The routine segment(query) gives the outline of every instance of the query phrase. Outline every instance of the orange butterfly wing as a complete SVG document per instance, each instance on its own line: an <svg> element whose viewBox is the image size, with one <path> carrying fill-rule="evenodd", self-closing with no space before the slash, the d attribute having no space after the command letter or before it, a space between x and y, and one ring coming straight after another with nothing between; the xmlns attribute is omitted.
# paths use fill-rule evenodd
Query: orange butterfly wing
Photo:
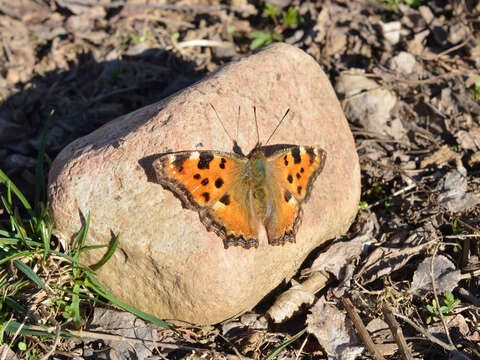
<svg viewBox="0 0 480 360"><path fill-rule="evenodd" d="M316 147L291 146L277 151L270 155L266 154L267 158L266 163L266 179L267 201L271 209L270 213L265 221L265 225L270 243L274 245L279 244L284 244L286 241L295 242L295 236L301 221L301 207L302 203L308 200L315 180L324 167L326 158L326 152L320 148Z"/></svg>
<svg viewBox="0 0 480 360"><path fill-rule="evenodd" d="M197 210L201 220L208 230L214 232L224 240L225 249L232 245L236 246L240 245L246 248L258 246L258 236L255 224L256 220L249 207L248 187L242 180L246 163L248 159L235 154L213 151L186 151L162 155L154 161L153 165L159 183L172 192L180 199L185 207Z"/></svg>

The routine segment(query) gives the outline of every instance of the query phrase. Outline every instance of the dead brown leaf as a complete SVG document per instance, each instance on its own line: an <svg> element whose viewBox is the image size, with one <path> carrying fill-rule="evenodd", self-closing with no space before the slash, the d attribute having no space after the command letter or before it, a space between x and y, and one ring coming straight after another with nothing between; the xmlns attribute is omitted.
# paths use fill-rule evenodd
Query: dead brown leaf
<svg viewBox="0 0 480 360"><path fill-rule="evenodd" d="M433 275L431 272L431 267L432 257L428 257L421 262L414 273L410 292L418 296L424 296L433 289L432 284L432 276L434 277L435 283L435 289L438 294L442 294L446 291L452 291L458 284L461 274L460 270L455 270L455 266L452 261L442 255L440 255L433 258Z"/></svg>
<svg viewBox="0 0 480 360"><path fill-rule="evenodd" d="M307 317L307 331L315 336L329 357L344 360L353 360L363 352L364 348L360 345L360 341L355 332L350 322L343 313L334 306L327 303L323 297L311 308L311 313Z"/></svg>

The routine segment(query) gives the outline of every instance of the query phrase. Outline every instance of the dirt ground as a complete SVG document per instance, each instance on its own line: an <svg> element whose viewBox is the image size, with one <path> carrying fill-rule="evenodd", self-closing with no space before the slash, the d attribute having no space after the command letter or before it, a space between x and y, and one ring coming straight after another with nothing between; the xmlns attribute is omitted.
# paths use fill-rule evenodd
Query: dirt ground
<svg viewBox="0 0 480 360"><path fill-rule="evenodd" d="M117 359L240 358L263 359L304 328L277 356L281 359L363 358L410 359L408 352L421 359L446 358L480 359L480 189L480 5L479 1L363 0L288 1L272 0L270 4L240 0L223 1L195 0L174 1L54 0L0 0L0 167L30 200L34 195L34 176L42 129L52 109L54 113L47 139L48 162L56 156L65 145L119 116L159 100L195 82L223 64L249 54L272 41L283 41L303 49L318 61L335 87L354 135L362 169L362 196L359 213L347 236L335 241L336 253L349 254L336 258L337 270L321 267L320 250L309 258L296 278L301 283L307 275L329 272L335 281L313 297L294 294L294 316L276 325L270 307L287 286L268 297L250 313L214 327L180 329L181 339L170 331L144 326L146 332L160 343L131 344L119 337L138 335L116 332L118 339L60 340L51 356L60 359ZM101 316L121 317L113 310L95 308L85 320L86 330L102 328ZM122 316L122 328L135 321L126 314ZM361 337L360 323L365 324L367 337ZM52 342L46 341L42 355L47 354ZM348 298L355 311L349 312L349 303L339 299Z"/></svg>

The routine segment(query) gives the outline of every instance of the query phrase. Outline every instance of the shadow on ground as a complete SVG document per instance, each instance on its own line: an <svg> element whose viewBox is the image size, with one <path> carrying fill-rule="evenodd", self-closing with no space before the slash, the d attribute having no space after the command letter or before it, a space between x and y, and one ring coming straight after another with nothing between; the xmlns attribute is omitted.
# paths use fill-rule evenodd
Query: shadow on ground
<svg viewBox="0 0 480 360"><path fill-rule="evenodd" d="M74 140L89 133L119 116L123 115L142 107L151 104L184 88L201 79L206 74L195 70L193 62L187 62L179 58L172 52L160 49L149 49L138 55L104 62L96 62L91 54L82 54L75 59L69 69L52 71L43 76L35 76L27 82L17 85L17 92L0 104L0 167L19 188L29 200L33 199L35 186L35 170L36 158L40 148L41 134L50 112L54 111L47 139L46 153L48 161L53 161L62 148Z"/></svg>

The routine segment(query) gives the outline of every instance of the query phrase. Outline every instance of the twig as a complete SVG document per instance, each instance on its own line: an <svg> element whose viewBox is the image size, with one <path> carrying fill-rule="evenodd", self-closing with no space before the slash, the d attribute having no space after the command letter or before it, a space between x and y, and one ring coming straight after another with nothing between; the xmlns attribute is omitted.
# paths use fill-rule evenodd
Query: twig
<svg viewBox="0 0 480 360"><path fill-rule="evenodd" d="M226 48L233 47L233 43L224 41L219 41L204 39L193 39L195 40L184 41L177 44L177 47L181 48L198 46L203 47L217 47Z"/></svg>
<svg viewBox="0 0 480 360"><path fill-rule="evenodd" d="M351 75L361 76L366 77L379 78L384 81L395 82L401 82L406 83L409 85L413 85L432 84L436 83L442 80L444 81L456 76L461 72L455 69L455 71L446 73L436 76L431 77L427 79L415 80L409 79L405 79L391 75L387 74L363 73L359 73L347 71L343 71L342 74Z"/></svg>
<svg viewBox="0 0 480 360"><path fill-rule="evenodd" d="M477 228L467 223L460 219L457 219L458 223L463 226L466 227L472 231L478 234L480 233L480 230Z"/></svg>
<svg viewBox="0 0 480 360"><path fill-rule="evenodd" d="M471 302L473 304L478 307L480 307L480 300L469 291L461 287L460 286L457 290L458 294L463 297L467 300Z"/></svg>
<svg viewBox="0 0 480 360"><path fill-rule="evenodd" d="M462 274L460 277L461 280L470 279L474 277L480 276L480 269L479 269L471 272Z"/></svg>
<svg viewBox="0 0 480 360"><path fill-rule="evenodd" d="M461 43L450 48L438 54L436 54L433 56L423 56L421 57L425 60L437 60L442 57L465 46L466 45L467 45L470 40L471 37L469 35L468 38Z"/></svg>
<svg viewBox="0 0 480 360"><path fill-rule="evenodd" d="M182 350L195 351L209 351L209 349L194 347L183 345L179 345L171 343L162 342L151 340L135 338L125 337L120 335L116 335L105 333L93 332L80 330L78 331L65 329L63 330L74 336L82 338L88 338L104 340L118 341L122 341L134 343L139 343L144 344L146 343L168 349ZM45 328L40 326L32 325L28 327L33 330L44 331L42 332L53 333L57 328Z"/></svg>
<svg viewBox="0 0 480 360"><path fill-rule="evenodd" d="M218 335L231 346L238 358L242 360L245 360L250 359L241 354L240 352L234 344L227 338L220 334Z"/></svg>
<svg viewBox="0 0 480 360"><path fill-rule="evenodd" d="M430 264L430 275L432 283L432 286L434 297L435 298L437 311L439 315L449 342L451 346L455 349L456 349L455 345L454 345L450 335L449 330L444 317L442 311L440 307L440 304L436 290L435 278L434 267L434 261L436 254L438 250L439 244L437 244L434 248L434 249Z"/></svg>
<svg viewBox="0 0 480 360"><path fill-rule="evenodd" d="M416 183L413 183L397 191L392 194L381 199L372 204L368 205L365 209L369 209L380 204L386 200L392 197L395 197L404 193L418 186L417 185Z"/></svg>
<svg viewBox="0 0 480 360"><path fill-rule="evenodd" d="M138 3L129 1L112 1L108 3L94 0L57 0L61 4L81 5L86 6L101 6L105 8L114 8L123 6L127 6L137 8L150 8L160 10L189 11L202 13L206 13L218 11L229 11L248 14L255 14L258 12L254 9L234 7L218 5L218 6L185 5L165 4Z"/></svg>
<svg viewBox="0 0 480 360"><path fill-rule="evenodd" d="M396 312L392 311L393 313L396 317L401 319L407 323L414 328L423 335L429 340L434 343L449 351L451 351L455 350L455 347L450 346L452 345L446 343L429 333L427 330L422 327L418 325L407 317L400 314Z"/></svg>
<svg viewBox="0 0 480 360"><path fill-rule="evenodd" d="M388 325L393 335L402 355L405 360L413 360L413 357L404 337L402 329L398 323L393 315L392 309L388 305L384 305L383 310L384 318Z"/></svg>
<svg viewBox="0 0 480 360"><path fill-rule="evenodd" d="M300 348L299 349L295 358L295 360L298 360L299 359L304 347L305 347L306 344L309 336L308 332L307 335L304 340Z"/></svg>
<svg viewBox="0 0 480 360"><path fill-rule="evenodd" d="M60 333L61 329L60 326L57 326L56 328L55 339L54 343L51 348L41 359L42 360L48 360L52 354L53 354L57 347L59 343L60 337Z"/></svg>
<svg viewBox="0 0 480 360"><path fill-rule="evenodd" d="M351 301L347 298L342 298L342 302L344 307L353 323L360 337L370 353L374 359L381 360L385 360L382 355L375 346L366 328Z"/></svg>
<svg viewBox="0 0 480 360"><path fill-rule="evenodd" d="M401 319L417 330L429 340L434 343L451 352L451 358L457 359L470 360L468 356L458 350L453 346L442 341L431 334L427 330L422 327L418 325L407 317L400 314L396 312L392 312L395 316Z"/></svg>
<svg viewBox="0 0 480 360"><path fill-rule="evenodd" d="M449 239L462 239L475 238L479 238L480 236L480 234L461 234L457 235L450 235L444 236L444 238Z"/></svg>

